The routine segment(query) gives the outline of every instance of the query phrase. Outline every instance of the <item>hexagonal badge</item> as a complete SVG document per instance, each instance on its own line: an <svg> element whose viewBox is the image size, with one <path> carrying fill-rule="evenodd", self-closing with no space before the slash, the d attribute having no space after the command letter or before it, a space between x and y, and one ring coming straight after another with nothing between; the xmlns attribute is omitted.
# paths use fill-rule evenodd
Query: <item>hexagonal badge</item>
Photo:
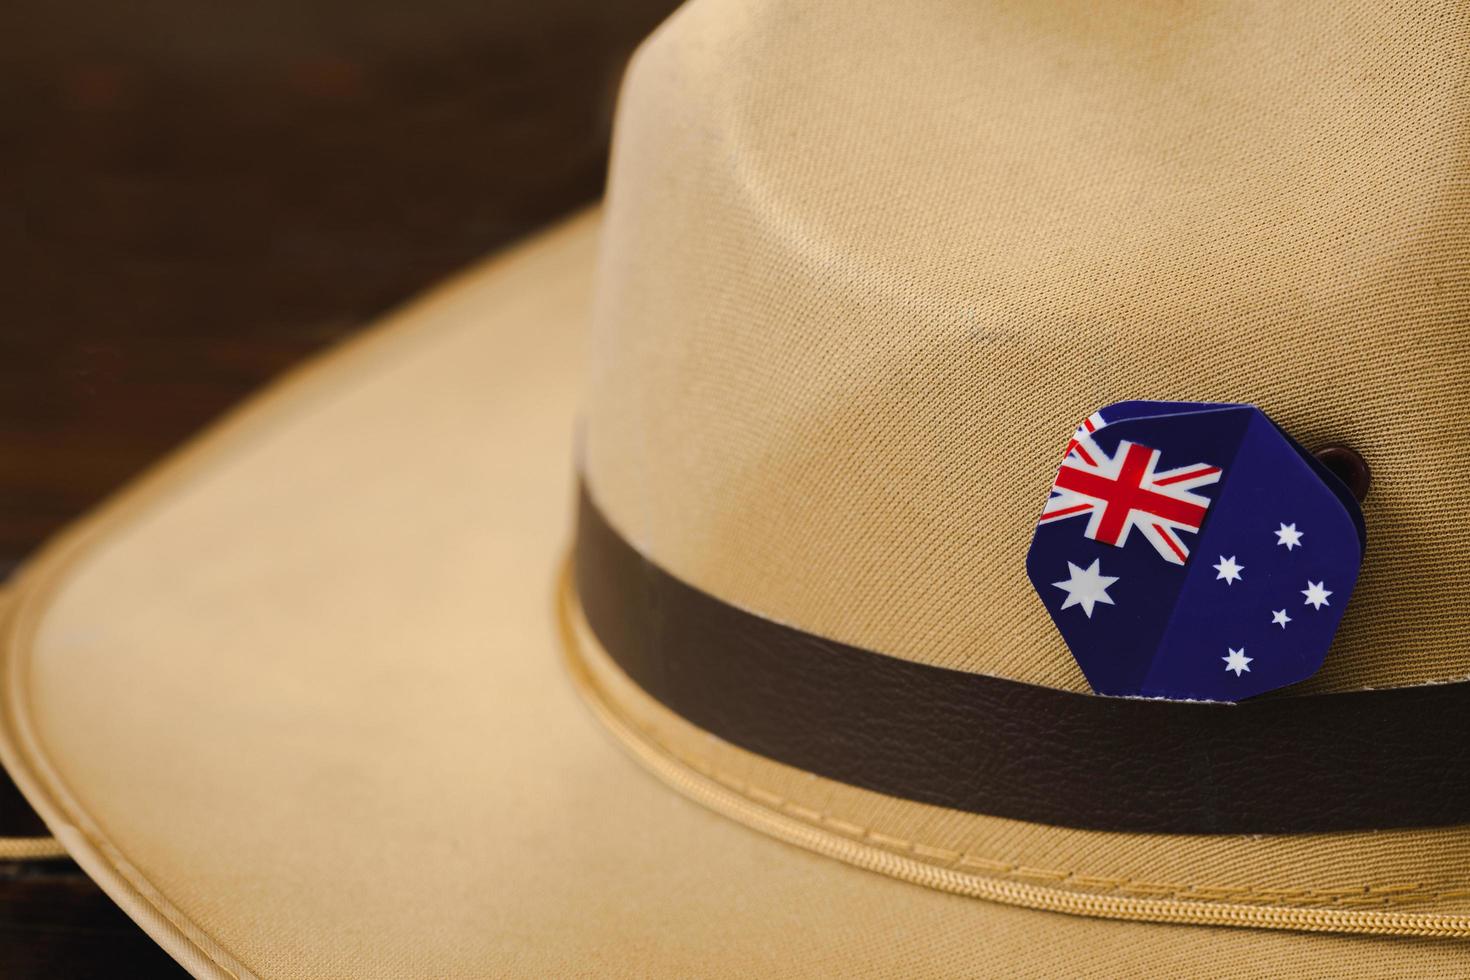
<svg viewBox="0 0 1470 980"><path fill-rule="evenodd" d="M1131 401L1112 404L1082 422L1068 443L1026 559L1028 577L1095 692L1108 695L1231 702L1303 680L1320 668L1356 582L1367 539L1360 507L1346 486L1253 405Z"/></svg>

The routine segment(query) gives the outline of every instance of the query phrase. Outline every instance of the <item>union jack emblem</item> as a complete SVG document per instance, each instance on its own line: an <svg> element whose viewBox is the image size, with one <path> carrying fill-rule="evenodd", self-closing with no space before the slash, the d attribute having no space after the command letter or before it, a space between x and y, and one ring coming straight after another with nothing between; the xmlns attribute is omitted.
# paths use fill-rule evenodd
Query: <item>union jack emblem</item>
<svg viewBox="0 0 1470 980"><path fill-rule="evenodd" d="M1039 523L1044 524L1086 515L1084 534L1087 538L1121 548L1136 527L1164 560L1183 566L1190 554L1178 531L1199 532L1211 500L1193 490L1220 481L1222 468L1202 463L1161 471L1157 469L1161 451L1123 439L1111 455L1104 452L1091 437L1105 422L1096 412L1079 425L1067 449Z"/></svg>

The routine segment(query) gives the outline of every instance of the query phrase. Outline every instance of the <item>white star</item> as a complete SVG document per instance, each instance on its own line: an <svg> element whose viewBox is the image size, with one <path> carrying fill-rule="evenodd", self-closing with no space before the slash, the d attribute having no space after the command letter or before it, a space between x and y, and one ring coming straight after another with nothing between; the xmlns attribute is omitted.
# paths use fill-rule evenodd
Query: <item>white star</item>
<svg viewBox="0 0 1470 980"><path fill-rule="evenodd" d="M1248 665L1254 658L1244 656L1244 648L1234 649L1227 648L1230 655L1221 658L1226 664L1225 668L1227 672L1233 671L1238 678L1244 672L1250 672Z"/></svg>
<svg viewBox="0 0 1470 980"><path fill-rule="evenodd" d="M1218 571L1217 580L1223 579L1229 584L1241 579L1244 566L1236 563L1235 556L1226 557L1221 555L1219 562L1212 567Z"/></svg>
<svg viewBox="0 0 1470 980"><path fill-rule="evenodd" d="M1289 551L1300 545L1303 532L1297 531L1295 523L1289 524L1281 523L1278 529L1274 532L1277 536L1277 544L1286 546Z"/></svg>
<svg viewBox="0 0 1470 980"><path fill-rule="evenodd" d="M1333 592L1324 588L1324 582L1312 583L1309 579L1307 588L1300 593L1307 597L1303 603L1312 605L1314 609L1319 609L1323 606L1329 604L1327 599Z"/></svg>
<svg viewBox="0 0 1470 980"><path fill-rule="evenodd" d="M1286 626L1291 620L1285 609L1273 612L1272 619L1273 624L1280 625L1284 631Z"/></svg>
<svg viewBox="0 0 1470 980"><path fill-rule="evenodd" d="M1096 603L1115 604L1105 590L1119 579L1102 575L1099 568L1100 560L1096 558L1089 567L1085 570L1070 562L1066 562L1071 576L1067 581L1052 583L1056 587L1066 591L1068 595L1060 608L1064 609L1076 605L1081 605L1086 616L1090 618Z"/></svg>

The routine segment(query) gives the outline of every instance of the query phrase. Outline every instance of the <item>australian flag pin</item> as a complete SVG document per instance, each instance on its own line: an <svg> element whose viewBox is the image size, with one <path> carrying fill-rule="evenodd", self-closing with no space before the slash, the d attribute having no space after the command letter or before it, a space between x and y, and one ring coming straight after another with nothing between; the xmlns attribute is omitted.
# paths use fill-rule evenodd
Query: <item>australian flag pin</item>
<svg viewBox="0 0 1470 980"><path fill-rule="evenodd" d="M1029 578L1094 691L1106 695L1232 702L1301 681L1320 668L1354 587L1367 540L1359 503L1344 484L1256 407L1242 404L1130 401L1109 405L1082 422L1070 437L1025 562Z"/></svg>

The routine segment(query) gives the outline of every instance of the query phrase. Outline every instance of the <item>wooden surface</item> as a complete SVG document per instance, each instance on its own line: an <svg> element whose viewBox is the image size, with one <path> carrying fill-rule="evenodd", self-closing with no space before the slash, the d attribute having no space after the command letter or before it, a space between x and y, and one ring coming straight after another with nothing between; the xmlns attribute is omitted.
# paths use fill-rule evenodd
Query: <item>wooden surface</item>
<svg viewBox="0 0 1470 980"><path fill-rule="evenodd" d="M597 196L602 184L611 109L620 70L633 47L673 6L672 0L342 2L334 0L218 5L152 0L121 4L9 0L0 55L0 310L0 573L23 560L39 542L270 377L455 269ZM0 978L183 975L72 864L0 862ZM0 786L0 834L35 830L34 817L8 787Z"/></svg>

